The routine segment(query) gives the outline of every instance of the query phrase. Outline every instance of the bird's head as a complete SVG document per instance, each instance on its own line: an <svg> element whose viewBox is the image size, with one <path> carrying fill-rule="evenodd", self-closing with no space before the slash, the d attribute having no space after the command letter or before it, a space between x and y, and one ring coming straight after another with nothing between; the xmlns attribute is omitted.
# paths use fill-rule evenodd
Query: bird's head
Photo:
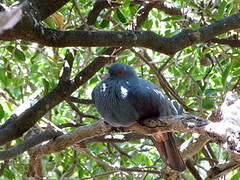
<svg viewBox="0 0 240 180"><path fill-rule="evenodd" d="M117 62L112 64L109 67L108 73L109 73L110 78L117 79L126 79L134 77L136 77L136 73L134 69L130 66L126 64Z"/></svg>

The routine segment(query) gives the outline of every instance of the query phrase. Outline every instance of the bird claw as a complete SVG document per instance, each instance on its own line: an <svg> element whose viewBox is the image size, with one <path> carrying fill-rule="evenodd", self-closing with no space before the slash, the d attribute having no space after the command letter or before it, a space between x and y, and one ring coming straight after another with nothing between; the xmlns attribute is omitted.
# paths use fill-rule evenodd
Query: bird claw
<svg viewBox="0 0 240 180"><path fill-rule="evenodd" d="M150 128L163 127L168 125L162 121L159 120L159 118L150 118L148 119L144 119L141 123L142 125Z"/></svg>

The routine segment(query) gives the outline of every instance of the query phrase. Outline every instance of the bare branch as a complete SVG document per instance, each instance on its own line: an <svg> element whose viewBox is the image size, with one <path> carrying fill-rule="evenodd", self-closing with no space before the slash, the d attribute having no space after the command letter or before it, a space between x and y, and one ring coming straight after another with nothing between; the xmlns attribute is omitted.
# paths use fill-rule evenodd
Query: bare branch
<svg viewBox="0 0 240 180"><path fill-rule="evenodd" d="M232 47L240 47L240 40L226 39L222 39L214 38L210 40L209 41L209 42L221 44L228 45Z"/></svg>
<svg viewBox="0 0 240 180"><path fill-rule="evenodd" d="M129 131L129 130L148 135L155 133L159 131L164 132L174 131L181 132L196 132L201 134L207 136L207 138L203 136L200 138L204 139L200 141L199 145L195 147L199 147L205 144L209 137L213 138L215 140L224 142L228 142L228 138L229 134L228 134L226 130L225 135L221 130L220 134L209 127L213 126L217 124L195 116L190 116L186 115L184 116L179 116L171 118L157 119L152 119L150 128L136 124L128 128L122 129L125 131ZM78 142L83 141L88 138L94 137L105 134L110 132L111 126L107 125L102 121L98 121L90 125L82 126L64 135L60 136L44 145L39 145L35 147L36 153L40 155L43 154L47 154L60 151ZM233 126L226 126L226 123L221 125L227 127L223 129L228 130L230 127L232 131L240 132L240 128ZM190 155L183 155L187 158ZM149 121L147 123L150 127ZM155 122L153 128L153 121ZM184 150L188 152L191 150ZM194 155L196 152L194 149Z"/></svg>
<svg viewBox="0 0 240 180"><path fill-rule="evenodd" d="M201 134L200 136L194 137L187 141L182 145L181 149L184 159L186 159L192 156L198 152L209 139L211 139L216 142L220 142L224 144L224 148L234 155L234 157L239 157L240 131L240 127L235 120L239 118L239 116L236 116L236 112L238 112L240 99L238 97L235 93L231 93L229 92L226 97L221 109L222 113L222 121L218 122L212 122L202 118L196 116L186 115L172 117L168 117L159 119L147 119L143 121L141 125L137 123L131 126L132 127L118 129L118 131L133 131L141 134L150 135L155 133L159 131L162 132L195 132ZM93 139L89 141L86 139L92 138L110 133L116 131L109 125L100 120L95 123L79 127L72 131L66 134L57 137L56 139L52 140L45 144L40 144L32 148L35 155L40 155L47 154L60 151L78 142L83 142L87 143L92 142ZM1 153L1 159L6 159L6 153ZM100 137L101 140L104 137ZM22 146L21 144L17 146Z"/></svg>
<svg viewBox="0 0 240 180"><path fill-rule="evenodd" d="M70 107L78 114L80 118L90 118L98 120L99 118L95 116L87 114L84 113L80 111L78 107L69 100L68 99L66 100Z"/></svg>
<svg viewBox="0 0 240 180"><path fill-rule="evenodd" d="M85 124L77 123L59 123L61 124L56 124L57 127L61 129L63 128L72 127L77 127L82 126Z"/></svg>
<svg viewBox="0 0 240 180"><path fill-rule="evenodd" d="M0 160L7 160L13 158L27 150L34 146L50 139L52 139L60 135L61 133L56 131L53 129L49 129L42 133L34 135L31 137L27 139L22 143L17 145L16 146L11 148L7 150L0 151Z"/></svg>
<svg viewBox="0 0 240 180"><path fill-rule="evenodd" d="M94 47L98 46L111 47L122 47L126 48L133 47L143 47L147 48L170 55L174 54L180 50L192 45L199 43L208 41L212 39L216 36L224 33L234 29L238 29L240 26L239 19L240 21L240 13L237 13L217 21L209 25L207 25L197 29L185 29L181 32L171 37L164 37L150 31L125 31L121 32L113 31L89 31L77 30L63 31L54 29L50 29L45 27L41 24L34 21L30 15L28 18L23 18L24 20L19 22L14 28L3 33L0 37L0 39L5 40L14 40L19 39L26 40L49 46L58 47L80 46L87 47ZM18 29L21 28L21 31Z"/></svg>
<svg viewBox="0 0 240 180"><path fill-rule="evenodd" d="M153 1L154 3L153 3L153 7L164 12L169 15L176 16L181 16L186 18L190 20L191 22L192 20L192 19L186 15L184 15L188 13L184 13L184 9L180 9L172 6L167 5L162 1ZM142 4L142 5L147 2L146 1L142 0L135 0L131 2L132 5L137 4ZM147 3L153 2L152 1L151 0L150 2Z"/></svg>
<svg viewBox="0 0 240 180"><path fill-rule="evenodd" d="M86 144L88 143L97 142L117 143L121 143L129 141L142 139L149 138L148 136L142 134L130 133L126 133L128 134L124 134L118 135L120 134L112 135L112 134L96 137L87 139L87 140L80 142Z"/></svg>
<svg viewBox="0 0 240 180"><path fill-rule="evenodd" d="M132 158L132 156L125 152L119 147L118 146L117 144L113 143L110 144L122 155L125 156L130 159Z"/></svg>
<svg viewBox="0 0 240 180"><path fill-rule="evenodd" d="M103 122L103 121L100 120L95 123L88 125L82 126L75 129L64 135L57 137L56 139L45 144L40 144L36 146L33 148L36 155L47 154L54 153L52 152L57 152L61 151L70 146L80 141L82 141L92 137L100 136L109 132L110 132L112 127Z"/></svg>
<svg viewBox="0 0 240 180"><path fill-rule="evenodd" d="M208 171L206 180L211 180L216 179L229 172L239 167L240 167L240 163L233 160L231 160L228 162L223 164L219 164L213 167Z"/></svg>
<svg viewBox="0 0 240 180"><path fill-rule="evenodd" d="M70 101L74 103L87 104L88 105L89 104L93 104L93 101L90 99L81 99L74 97L71 96L69 99Z"/></svg>
<svg viewBox="0 0 240 180"><path fill-rule="evenodd" d="M155 2L151 3L143 3L139 10L138 11L136 15L136 22L133 28L135 29L139 29L140 27L144 22L148 16L150 11L153 9L155 3L156 5L156 2Z"/></svg>
<svg viewBox="0 0 240 180"><path fill-rule="evenodd" d="M42 161L41 156L36 157L35 155L31 153L31 150L29 150L28 153L30 157L28 168L28 170L27 175L29 179L35 179L39 180L43 179L44 174L43 169Z"/></svg>
<svg viewBox="0 0 240 180"><path fill-rule="evenodd" d="M68 2L71 0L28 0L29 6L27 10L28 12L30 9L35 11L34 15L36 19L41 20L43 20L55 12Z"/></svg>
<svg viewBox="0 0 240 180"><path fill-rule="evenodd" d="M115 8L120 6L122 4L116 1L102 0L97 0L94 5L93 8L89 13L87 19L87 24L90 25L94 25L95 22L101 11L106 8Z"/></svg>
<svg viewBox="0 0 240 180"><path fill-rule="evenodd" d="M74 58L72 54L72 52L71 54L68 50L65 56L65 60L64 65L62 69L61 77L60 78L59 83L61 83L65 81L68 81L70 79L71 75L72 67Z"/></svg>
<svg viewBox="0 0 240 180"><path fill-rule="evenodd" d="M181 153L183 158L185 159L189 159L190 158L199 152L201 149L210 139L208 136L196 134L193 134L193 136L182 144L180 148Z"/></svg>
<svg viewBox="0 0 240 180"><path fill-rule="evenodd" d="M0 90L0 96L2 97L11 104L13 104L17 106L19 106L18 102L15 100L7 96L4 91Z"/></svg>
<svg viewBox="0 0 240 180"><path fill-rule="evenodd" d="M202 179L199 173L195 167L194 166L194 162L193 164L192 160L188 159L186 162L186 165L188 169L194 177L196 180L202 180Z"/></svg>

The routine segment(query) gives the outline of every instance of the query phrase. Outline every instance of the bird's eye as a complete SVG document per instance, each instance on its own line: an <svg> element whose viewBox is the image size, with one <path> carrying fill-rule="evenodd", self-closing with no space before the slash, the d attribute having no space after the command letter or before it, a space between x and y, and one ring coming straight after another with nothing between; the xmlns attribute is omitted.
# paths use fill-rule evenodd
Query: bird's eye
<svg viewBox="0 0 240 180"><path fill-rule="evenodd" d="M124 73L124 71L122 70L117 70L116 73L118 75L123 75Z"/></svg>

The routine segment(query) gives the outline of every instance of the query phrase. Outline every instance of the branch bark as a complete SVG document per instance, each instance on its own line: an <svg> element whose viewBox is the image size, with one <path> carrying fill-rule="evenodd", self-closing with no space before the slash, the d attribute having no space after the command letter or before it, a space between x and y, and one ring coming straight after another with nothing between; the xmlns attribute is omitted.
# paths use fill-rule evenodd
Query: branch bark
<svg viewBox="0 0 240 180"><path fill-rule="evenodd" d="M144 125L148 124L149 127L143 126L137 123L129 128L122 128L121 131L132 131L143 134L148 135L155 133L159 131L164 132L196 132L203 135L199 137L202 138L200 145L197 146L199 151L199 147L205 144L210 138L214 141L220 142L227 142L228 146L232 146L232 140L229 141L229 130L231 130L231 135L233 132L236 134L240 132L240 127L236 126L229 125L224 123L221 126L225 128L220 132L217 130L210 128L216 125L216 123L208 121L208 120L194 116L185 115L183 116L179 116L161 119L151 119L151 124L149 120ZM71 146L77 142L81 142L86 140L86 139L107 134L114 131L111 126L105 123L101 119L95 123L77 128L69 133L62 135L53 140L52 140L45 144L38 145L34 147L36 153L39 155L47 154L61 151L70 146ZM188 158L193 154L184 154L184 158ZM235 143L239 145L239 142ZM152 125L154 121L154 126ZM194 150L195 153L198 152Z"/></svg>
<svg viewBox="0 0 240 180"><path fill-rule="evenodd" d="M13 40L20 39L38 43L48 46L57 47L66 47L73 46L94 47L98 46L111 47L122 47L126 48L133 47L143 47L147 48L170 55L174 54L180 50L192 45L199 43L208 41L212 39L216 36L224 33L234 29L240 28L240 13L237 13L197 29L186 29L179 33L171 37L164 37L157 34L151 31L124 31L120 32L114 31L91 31L77 30L63 31L54 29L50 29L45 27L37 21L38 16L33 13L37 10L33 9L38 7L37 5L33 7L26 3L24 7L25 11L24 15L22 19L13 29L5 31L0 37L1 40Z"/></svg>

